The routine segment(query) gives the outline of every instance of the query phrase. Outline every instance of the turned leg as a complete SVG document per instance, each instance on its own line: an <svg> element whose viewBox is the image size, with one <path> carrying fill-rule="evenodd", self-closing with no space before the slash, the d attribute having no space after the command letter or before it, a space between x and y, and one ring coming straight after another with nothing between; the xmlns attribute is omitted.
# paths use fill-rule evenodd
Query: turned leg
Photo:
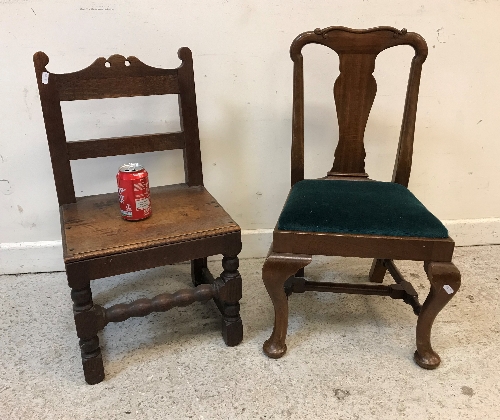
<svg viewBox="0 0 500 420"><path fill-rule="evenodd" d="M92 295L89 283L83 288L72 288L71 293L71 297L73 301L73 306L74 318L81 351L82 362L85 379L87 383L92 385L101 382L104 378L104 371L98 336L97 335L101 321L92 300Z"/></svg>
<svg viewBox="0 0 500 420"><path fill-rule="evenodd" d="M438 314L457 292L460 286L461 280L460 272L452 262L426 262L424 266L431 285L428 296L423 305L418 318L416 332L416 338L417 350L414 355L414 359L419 366L426 369L434 369L438 367L440 363L440 357L432 348L430 339L431 335L431 330L434 320Z"/></svg>
<svg viewBox="0 0 500 420"><path fill-rule="evenodd" d="M268 256L263 267L262 273L265 286L274 306L275 316L274 328L271 337L263 344L263 350L266 355L271 358L281 358L285 353L287 348L285 343L288 324L288 302L284 287L285 281L311 262L313 257L306 255L280 254L271 252Z"/></svg>
<svg viewBox="0 0 500 420"><path fill-rule="evenodd" d="M383 260L381 259L374 259L372 263L372 264L369 275L369 281L372 282L378 283L382 283L387 270L385 266L383 264Z"/></svg>
<svg viewBox="0 0 500 420"><path fill-rule="evenodd" d="M223 338L227 346L236 346L243 340L243 327L240 315L240 308L239 301L242 296L242 280L238 271L239 261L237 256L224 256L222 261L223 271L220 276L223 284L219 291L219 307L223 316L222 331Z"/></svg>
<svg viewBox="0 0 500 420"><path fill-rule="evenodd" d="M207 268L207 258L198 258L200 259L195 259L191 261L191 274L192 282L195 287L201 284L203 284L203 276L202 272L204 268Z"/></svg>

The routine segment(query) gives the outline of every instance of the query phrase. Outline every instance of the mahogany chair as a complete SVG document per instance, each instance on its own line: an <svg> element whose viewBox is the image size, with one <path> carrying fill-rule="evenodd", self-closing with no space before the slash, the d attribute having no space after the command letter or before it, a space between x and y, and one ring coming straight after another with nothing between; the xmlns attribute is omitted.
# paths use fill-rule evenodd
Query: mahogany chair
<svg viewBox="0 0 500 420"><path fill-rule="evenodd" d="M112 56L107 59L101 57L88 67L78 72L63 74L50 73L46 68L49 58L42 51L34 54L34 63L60 209L64 261L73 304L75 325L80 344L84 375L88 384L96 384L105 379L98 334L109 322L120 322L132 317L144 316L156 311L167 311L171 308L214 299L222 315L222 335L227 346L235 346L242 341L242 322L238 311L242 288L237 256L241 249L241 232L238 226L203 186L203 181L193 67L191 50L184 47L177 52L183 64L175 69L164 69L147 66L135 57ZM182 149L184 158L185 183L151 188L152 217L135 223L121 219L117 192L76 198L70 163L71 160L168 150ZM60 101L68 101L167 94L178 94L181 132L66 142ZM191 260L191 275L195 288L104 308L93 303L90 284L91 280ZM215 280L207 267L207 256L222 254L223 273Z"/></svg>
<svg viewBox="0 0 500 420"><path fill-rule="evenodd" d="M292 43L290 53L294 64L293 87L293 126L291 162L291 189L273 234L273 242L263 268L263 280L274 305L275 321L272 335L263 345L264 353L271 358L282 358L287 348L285 343L288 320L288 295L312 291L390 296L395 299L402 299L413 307L417 319L415 362L425 369L434 369L441 363L438 354L432 349L430 340L432 323L437 315L456 293L460 285L460 273L452 262L454 242L441 222L427 210L407 188L410 174L419 85L422 65L427 55L426 41L417 34L389 27L355 30L342 27L330 27L300 34ZM392 182L370 181L365 171L364 131L377 88L373 74L376 57L382 50L399 45L410 45L415 51L411 66L398 148ZM324 45L334 50L340 58L340 74L333 87L339 128L339 139L332 168L322 180L304 180L304 93L302 48L309 43ZM304 268L312 261L312 255L374 258L368 280L374 283L382 283L387 269L395 281L394 285L315 282L304 280ZM411 284L404 279L394 263L397 259L424 261L424 267L430 282L430 291L423 305L419 303L417 294Z"/></svg>

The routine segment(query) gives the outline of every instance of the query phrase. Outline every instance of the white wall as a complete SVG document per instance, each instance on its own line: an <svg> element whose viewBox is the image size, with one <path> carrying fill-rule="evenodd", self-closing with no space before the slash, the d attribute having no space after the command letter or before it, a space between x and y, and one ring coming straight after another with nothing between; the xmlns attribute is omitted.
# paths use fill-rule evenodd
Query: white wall
<svg viewBox="0 0 500 420"><path fill-rule="evenodd" d="M152 66L175 67L179 64L175 51L182 46L189 46L193 51L204 168L205 185L245 230L272 229L288 191L291 129L292 63L287 52L291 42L300 32L333 25L361 28L388 25L420 33L429 43L429 55L423 70L410 189L441 219L462 221L449 223L458 243L500 242L500 184L498 180L500 149L497 124L500 94L498 25L500 1L446 0L399 1L379 0L334 0L176 1L162 0L126 1L0 0L0 244L0 272L10 261L11 271L23 271L11 252L14 243L54 244L60 237L57 202L31 55L40 49L50 56L49 72L71 72L90 65L96 57L114 54L135 55ZM372 178L389 181L395 155L411 49L407 47L385 51L377 61L378 93L366 131L367 169ZM304 51L306 71L306 176L322 177L331 166L337 129L332 93L333 82L338 72L338 58L321 47L311 46ZM68 140L129 133L154 132L178 125L177 119L166 114L175 107L170 99L134 98L109 100L114 109L107 112L92 101L65 104ZM153 185L182 180L182 163L178 152L165 152L155 161L152 156L117 157L75 162L73 169L78 194L84 195L115 190L114 178L118 165L131 159L145 163Z"/></svg>

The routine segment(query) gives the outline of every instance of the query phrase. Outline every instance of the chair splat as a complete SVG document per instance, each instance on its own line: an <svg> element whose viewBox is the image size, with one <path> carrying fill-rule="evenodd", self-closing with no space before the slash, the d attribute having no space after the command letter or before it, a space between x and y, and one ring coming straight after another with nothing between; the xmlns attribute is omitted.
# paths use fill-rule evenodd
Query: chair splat
<svg viewBox="0 0 500 420"><path fill-rule="evenodd" d="M340 54L340 73L334 85L334 96L336 105L339 130L339 139L335 154L335 159L332 168L327 175L336 175L347 174L365 176L365 163L364 134L368 118L377 90L377 85L373 74L376 55L372 54Z"/></svg>
<svg viewBox="0 0 500 420"><path fill-rule="evenodd" d="M291 180L292 185L304 178L304 90L302 49L305 45L313 43L326 46L336 52L340 59L340 74L334 85L334 93L339 129L339 140L332 169L326 174L330 176L345 176L362 178L368 176L365 172L364 134L368 117L377 91L376 82L372 74L374 70L376 56L384 50L399 45L409 45L414 48L415 54L410 71L410 76L393 181L407 186L410 171L415 117L421 66L427 55L427 46L421 35L386 26L362 30L352 29L338 26L302 33L293 42L290 49L290 55L294 64L294 85L292 143L292 166Z"/></svg>

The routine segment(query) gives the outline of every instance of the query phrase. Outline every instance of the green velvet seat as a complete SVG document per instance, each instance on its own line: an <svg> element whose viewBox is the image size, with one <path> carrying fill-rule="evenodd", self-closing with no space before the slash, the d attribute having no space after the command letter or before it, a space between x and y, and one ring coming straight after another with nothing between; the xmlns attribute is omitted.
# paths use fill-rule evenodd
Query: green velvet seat
<svg viewBox="0 0 500 420"><path fill-rule="evenodd" d="M444 225L405 187L397 183L372 181L318 180L309 179L298 182L293 186L279 219L278 230L333 233L436 238L448 238L448 232Z"/></svg>

